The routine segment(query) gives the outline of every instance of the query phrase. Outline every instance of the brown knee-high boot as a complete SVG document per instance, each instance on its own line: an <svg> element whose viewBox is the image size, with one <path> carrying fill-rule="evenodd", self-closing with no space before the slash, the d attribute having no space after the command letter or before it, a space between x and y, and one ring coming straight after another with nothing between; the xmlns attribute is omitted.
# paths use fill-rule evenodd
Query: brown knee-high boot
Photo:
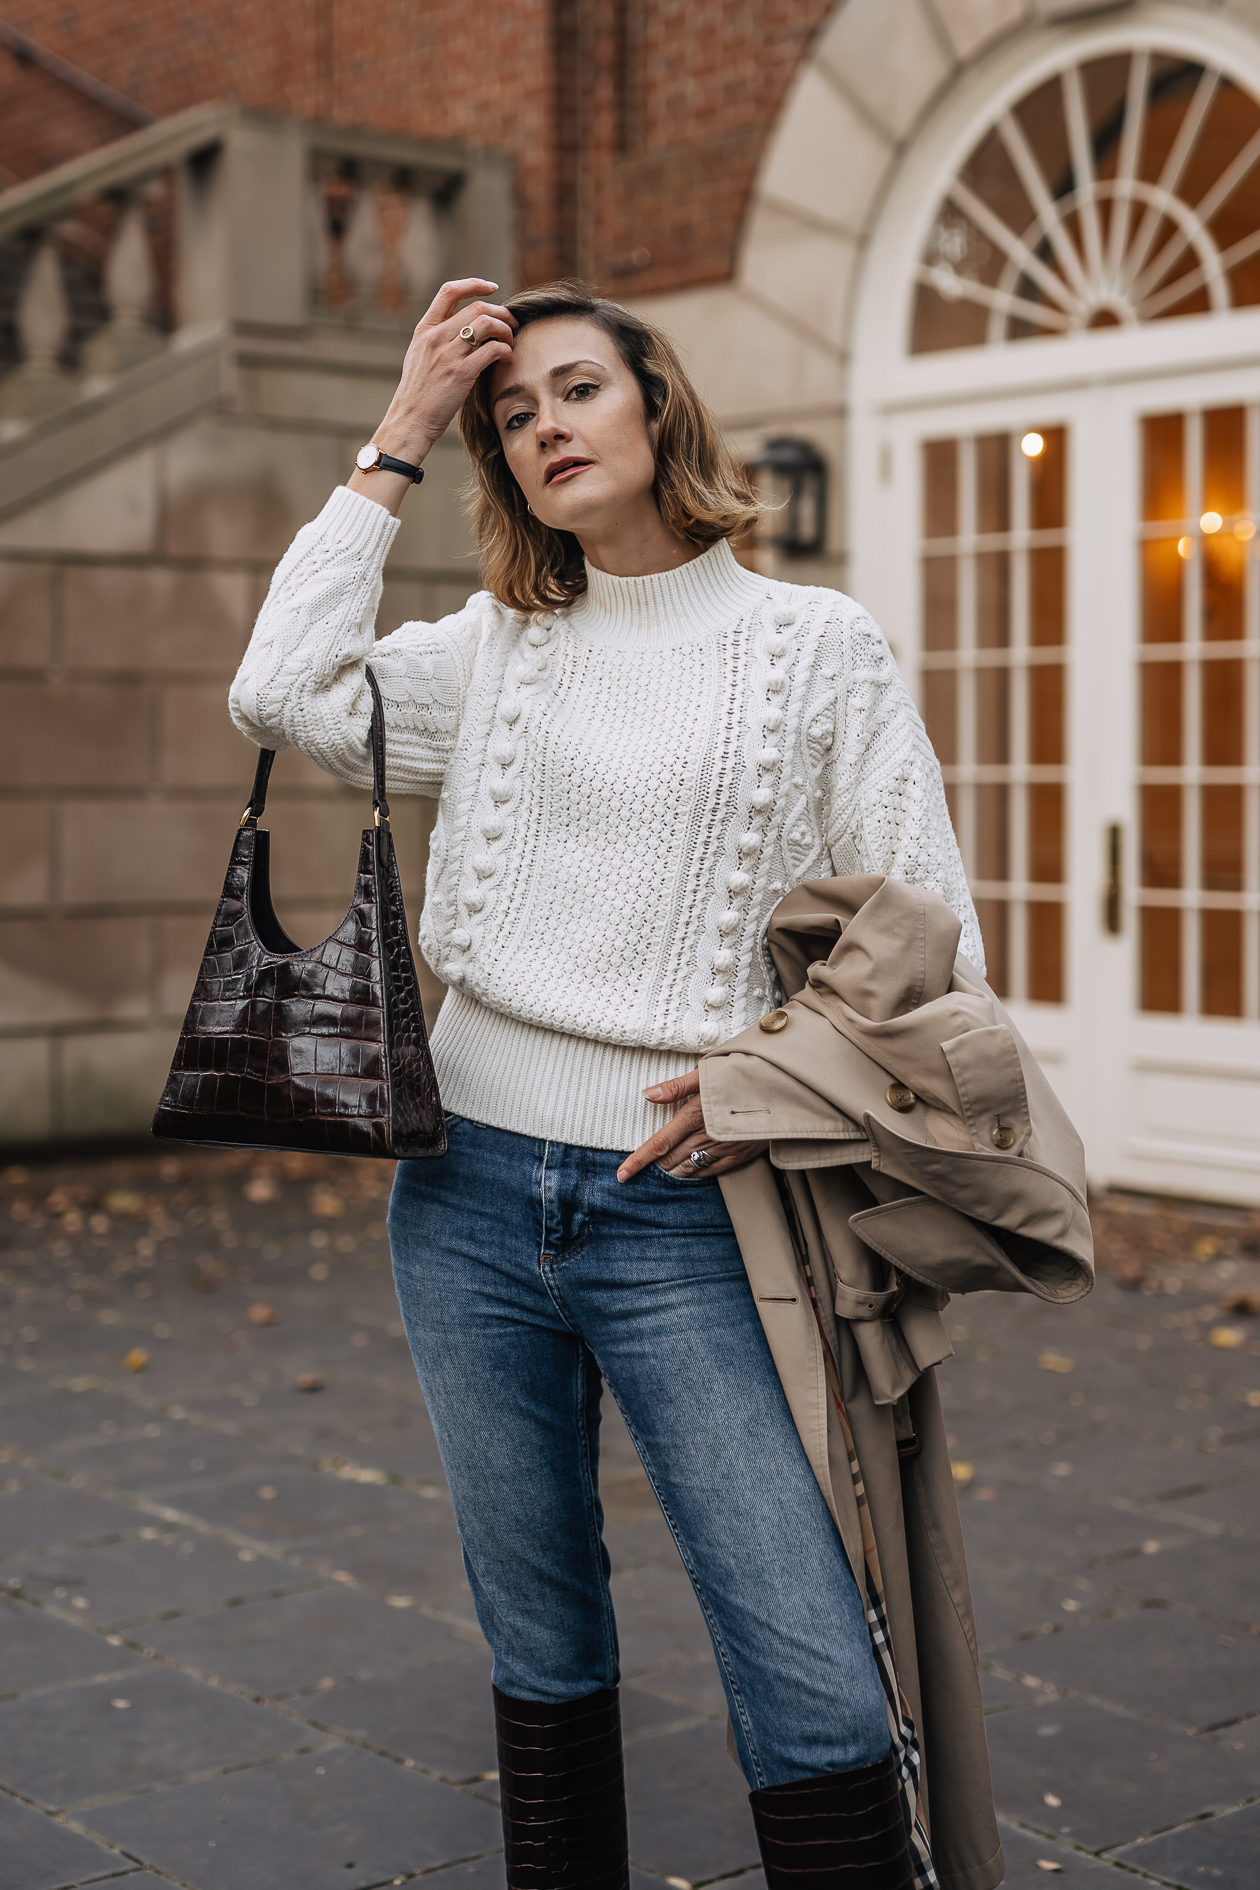
<svg viewBox="0 0 1260 1890"><path fill-rule="evenodd" d="M555 1705L516 1700L493 1688L508 1890L627 1890L629 1868L618 1690L608 1688L576 1701Z"/></svg>
<svg viewBox="0 0 1260 1890"><path fill-rule="evenodd" d="M914 1871L892 1754L874 1764L848 1772L821 1776L752 1791L750 1799L768 1890L913 1890Z"/></svg>

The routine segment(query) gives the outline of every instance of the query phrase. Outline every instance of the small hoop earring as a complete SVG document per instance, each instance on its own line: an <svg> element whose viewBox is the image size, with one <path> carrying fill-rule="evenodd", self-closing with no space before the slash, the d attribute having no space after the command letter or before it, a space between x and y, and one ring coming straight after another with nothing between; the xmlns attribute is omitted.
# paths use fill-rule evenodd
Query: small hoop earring
<svg viewBox="0 0 1260 1890"><path fill-rule="evenodd" d="M532 516L536 516L533 512L533 508L527 503L527 512Z"/></svg>

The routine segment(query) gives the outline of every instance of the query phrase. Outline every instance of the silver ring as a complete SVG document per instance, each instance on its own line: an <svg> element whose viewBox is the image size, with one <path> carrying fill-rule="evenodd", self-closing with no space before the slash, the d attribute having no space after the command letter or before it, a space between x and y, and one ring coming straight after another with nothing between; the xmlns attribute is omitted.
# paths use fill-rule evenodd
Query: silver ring
<svg viewBox="0 0 1260 1890"><path fill-rule="evenodd" d="M702 1170L708 1166L711 1158L707 1150L699 1148L692 1152L688 1158L692 1166L697 1170Z"/></svg>

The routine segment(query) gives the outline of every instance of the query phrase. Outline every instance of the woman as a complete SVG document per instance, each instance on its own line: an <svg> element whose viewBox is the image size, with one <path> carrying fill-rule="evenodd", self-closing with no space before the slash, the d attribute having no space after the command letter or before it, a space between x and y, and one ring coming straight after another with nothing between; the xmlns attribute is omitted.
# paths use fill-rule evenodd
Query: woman
<svg viewBox="0 0 1260 1890"><path fill-rule="evenodd" d="M492 282L447 283L414 333L396 395L352 477L296 539L277 571L230 699L237 725L258 743L295 746L346 781L367 784L368 655L385 699L391 788L440 795L420 942L449 989L432 1042L451 1138L444 1161L399 1164L389 1217L400 1309L445 1465L481 1626L493 1650L509 1884L620 1886L627 1882L616 1637L596 1483L601 1381L617 1400L691 1576L713 1639L770 1882L901 1890L913 1880L884 1703L856 1585L777 1380L716 1178L760 1154L760 1143L711 1145L699 1105L696 1056L776 1004L764 926L782 895L804 879L871 871L932 886L955 908L975 962L982 948L933 753L880 633L848 598L751 575L731 552L757 505L665 337L636 316L569 283L491 303ZM451 617L372 641L383 565L409 485L456 413L475 472L475 512L487 588Z"/></svg>

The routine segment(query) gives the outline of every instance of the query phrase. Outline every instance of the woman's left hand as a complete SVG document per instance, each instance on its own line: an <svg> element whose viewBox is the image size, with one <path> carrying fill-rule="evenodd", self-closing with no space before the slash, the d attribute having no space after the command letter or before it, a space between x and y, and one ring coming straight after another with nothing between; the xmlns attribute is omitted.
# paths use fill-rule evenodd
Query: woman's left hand
<svg viewBox="0 0 1260 1890"><path fill-rule="evenodd" d="M698 1069L681 1077L669 1079L643 1092L651 1103L681 1104L673 1118L628 1156L617 1171L618 1181L625 1182L650 1165L659 1164L678 1177L713 1176L745 1165L766 1151L767 1142L714 1143L705 1132ZM698 1171L688 1158L696 1149L704 1149L711 1158Z"/></svg>

